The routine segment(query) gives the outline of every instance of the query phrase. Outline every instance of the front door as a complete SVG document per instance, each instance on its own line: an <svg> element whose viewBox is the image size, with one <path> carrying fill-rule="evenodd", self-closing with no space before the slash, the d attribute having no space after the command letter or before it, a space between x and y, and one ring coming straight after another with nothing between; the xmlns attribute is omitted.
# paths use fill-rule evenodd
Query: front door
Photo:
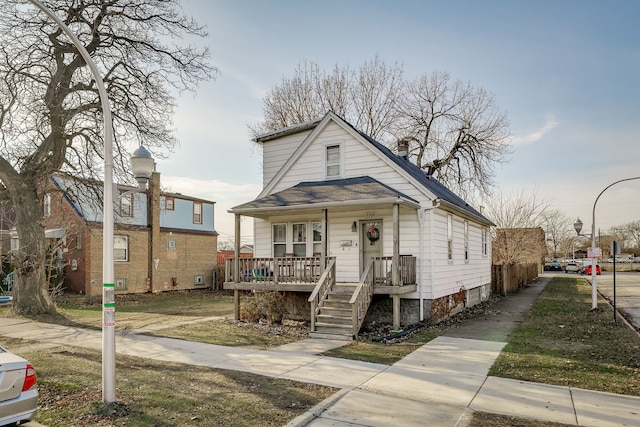
<svg viewBox="0 0 640 427"><path fill-rule="evenodd" d="M361 275L369 261L373 257L379 257L383 255L382 246L382 220L378 219L374 220L360 221L360 252L361 256L360 261L360 273Z"/></svg>

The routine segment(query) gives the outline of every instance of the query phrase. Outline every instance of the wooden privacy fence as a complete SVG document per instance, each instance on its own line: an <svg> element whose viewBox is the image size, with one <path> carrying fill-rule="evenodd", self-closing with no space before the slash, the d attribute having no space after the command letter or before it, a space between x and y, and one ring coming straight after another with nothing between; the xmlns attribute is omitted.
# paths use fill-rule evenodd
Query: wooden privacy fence
<svg viewBox="0 0 640 427"><path fill-rule="evenodd" d="M498 293L504 295L513 292L538 277L539 267L537 263L532 263L528 264L502 265L492 265L492 293Z"/></svg>

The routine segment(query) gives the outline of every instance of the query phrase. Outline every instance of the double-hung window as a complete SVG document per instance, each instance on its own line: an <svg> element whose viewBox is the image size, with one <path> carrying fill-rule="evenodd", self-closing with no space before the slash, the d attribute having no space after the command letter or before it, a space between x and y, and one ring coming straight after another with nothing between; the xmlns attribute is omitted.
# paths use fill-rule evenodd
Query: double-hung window
<svg viewBox="0 0 640 427"><path fill-rule="evenodd" d="M341 165L341 145L339 144L326 145L325 162L326 167L325 172L327 178L336 178L342 176Z"/></svg>
<svg viewBox="0 0 640 427"><path fill-rule="evenodd" d="M274 224L272 228L273 230L272 240L273 248L273 257L283 257L286 252L286 243L287 237L286 232L287 228L286 224Z"/></svg>
<svg viewBox="0 0 640 427"><path fill-rule="evenodd" d="M114 261L119 261L124 262L128 261L128 236L116 235L113 241L113 253Z"/></svg>
<svg viewBox="0 0 640 427"><path fill-rule="evenodd" d="M299 257L306 257L306 249L307 235L306 237L307 223L300 223L298 224L293 224L292 228L293 230L293 252L294 256Z"/></svg>
<svg viewBox="0 0 640 427"><path fill-rule="evenodd" d="M202 203L198 202L194 202L193 205L193 223L196 224L202 224Z"/></svg>
<svg viewBox="0 0 640 427"><path fill-rule="evenodd" d="M132 192L121 192L119 199L119 212L122 217L133 217L133 196L134 196Z"/></svg>
<svg viewBox="0 0 640 427"><path fill-rule="evenodd" d="M313 222L312 225L313 253L314 255L322 253L322 224L319 222Z"/></svg>
<svg viewBox="0 0 640 427"><path fill-rule="evenodd" d="M173 211L175 208L175 199L171 197L166 197L165 200L165 209Z"/></svg>

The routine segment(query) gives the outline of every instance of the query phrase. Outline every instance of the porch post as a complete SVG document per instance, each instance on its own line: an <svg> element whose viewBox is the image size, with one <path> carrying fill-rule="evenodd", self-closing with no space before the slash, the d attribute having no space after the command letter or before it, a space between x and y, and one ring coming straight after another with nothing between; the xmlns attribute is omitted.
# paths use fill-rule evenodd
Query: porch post
<svg viewBox="0 0 640 427"><path fill-rule="evenodd" d="M399 249L399 235L400 231L399 222L399 204L393 204L393 245L392 268L392 286L398 286L400 281L400 269L399 262L400 258Z"/></svg>
<svg viewBox="0 0 640 427"><path fill-rule="evenodd" d="M328 209L322 209L322 219L321 240L321 244L322 248L321 253L321 270L323 273L326 266L326 261L328 245L327 230L328 232Z"/></svg>
<svg viewBox="0 0 640 427"><path fill-rule="evenodd" d="M241 242L240 233L241 235L240 218L241 220L240 214L235 214L235 247L234 262L233 266L234 272L233 277L236 284L240 284L240 261L239 263ZM234 320L240 320L240 310L239 291L236 287L234 290Z"/></svg>
<svg viewBox="0 0 640 427"><path fill-rule="evenodd" d="M392 268L392 286L398 286L400 281L400 267L399 262L400 258L399 249L399 235L400 231L399 220L399 204L395 203L393 206L393 245ZM393 327L395 331L400 329L400 294L393 294L392 298L393 300Z"/></svg>
<svg viewBox="0 0 640 427"><path fill-rule="evenodd" d="M396 331L400 330L400 295L398 294L394 294L392 295L393 315L393 329Z"/></svg>

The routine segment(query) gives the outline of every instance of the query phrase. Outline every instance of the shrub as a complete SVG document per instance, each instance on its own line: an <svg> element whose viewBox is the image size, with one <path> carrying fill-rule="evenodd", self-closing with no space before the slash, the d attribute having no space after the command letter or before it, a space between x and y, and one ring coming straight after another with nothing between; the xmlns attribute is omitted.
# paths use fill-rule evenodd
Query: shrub
<svg viewBox="0 0 640 427"><path fill-rule="evenodd" d="M261 317L259 301L257 299L253 299L242 303L240 307L240 318L246 322L255 323L259 321Z"/></svg>
<svg viewBox="0 0 640 427"><path fill-rule="evenodd" d="M277 324L281 323L287 313L284 294L274 291L272 292L264 292L261 297L261 303L267 322Z"/></svg>
<svg viewBox="0 0 640 427"><path fill-rule="evenodd" d="M269 323L280 324L287 313L284 294L274 291L256 293L255 298L241 304L240 311L240 318L245 321L255 323L264 318Z"/></svg>

